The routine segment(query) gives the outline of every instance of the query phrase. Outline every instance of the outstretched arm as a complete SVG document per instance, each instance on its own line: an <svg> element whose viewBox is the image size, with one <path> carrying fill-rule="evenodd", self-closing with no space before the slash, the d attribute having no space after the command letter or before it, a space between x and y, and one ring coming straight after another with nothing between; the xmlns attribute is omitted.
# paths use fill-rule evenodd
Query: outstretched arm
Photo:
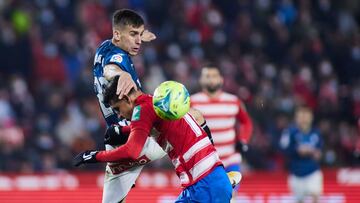
<svg viewBox="0 0 360 203"><path fill-rule="evenodd" d="M123 145L115 149L107 151L101 151L96 154L96 160L100 162L114 162L118 161L122 159L136 159L139 157L145 143L147 139L148 134L149 133L144 130L140 129L132 129L130 133L128 141Z"/></svg>
<svg viewBox="0 0 360 203"><path fill-rule="evenodd" d="M124 72L121 68L114 64L109 64L104 67L104 72L103 74L106 80L110 81L111 80L116 76L118 75L120 76L118 81L117 90L117 94L119 95L119 99L120 99L124 96L122 95L127 95L133 87L136 91L138 89L136 84L129 73L125 71Z"/></svg>
<svg viewBox="0 0 360 203"><path fill-rule="evenodd" d="M122 159L131 159L133 160L138 158L146 141L148 133L145 130L139 129L135 130L132 130L129 136L129 140L123 145L115 149L107 151L87 150L83 152L78 154L73 160L73 166L79 166L86 163L109 162L114 162L118 161Z"/></svg>

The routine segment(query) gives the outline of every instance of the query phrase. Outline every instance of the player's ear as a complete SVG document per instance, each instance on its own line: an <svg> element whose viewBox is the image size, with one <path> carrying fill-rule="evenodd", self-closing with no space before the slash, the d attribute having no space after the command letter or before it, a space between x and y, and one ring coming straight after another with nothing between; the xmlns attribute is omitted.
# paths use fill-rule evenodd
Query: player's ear
<svg viewBox="0 0 360 203"><path fill-rule="evenodd" d="M121 36L121 34L119 30L115 29L113 29L113 38L117 41L119 41Z"/></svg>
<svg viewBox="0 0 360 203"><path fill-rule="evenodd" d="M123 99L126 103L131 104L131 100L129 96L130 95L125 95L124 94Z"/></svg>
<svg viewBox="0 0 360 203"><path fill-rule="evenodd" d="M223 76L220 76L220 82L221 86L223 86L224 80Z"/></svg>
<svg viewBox="0 0 360 203"><path fill-rule="evenodd" d="M203 74L201 74L199 79L199 83L201 87L204 86L206 78L205 80L205 78Z"/></svg>

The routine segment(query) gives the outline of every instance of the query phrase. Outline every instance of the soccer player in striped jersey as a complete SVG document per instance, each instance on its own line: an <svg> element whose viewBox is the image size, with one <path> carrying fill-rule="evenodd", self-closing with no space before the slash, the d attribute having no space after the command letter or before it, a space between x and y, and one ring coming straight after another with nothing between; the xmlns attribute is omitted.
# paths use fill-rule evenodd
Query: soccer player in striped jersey
<svg viewBox="0 0 360 203"><path fill-rule="evenodd" d="M191 107L200 111L203 115L211 131L212 137L217 151L225 167L225 171L240 171L241 154L236 149L236 145L240 143L244 144L245 147L251 136L253 127L251 119L246 110L244 105L237 96L227 93L222 90L222 86L224 81L219 68L211 65L212 66L206 66L202 68L199 82L201 86L202 91L191 96ZM239 130L236 129L237 124L239 124Z"/></svg>
<svg viewBox="0 0 360 203"><path fill-rule="evenodd" d="M175 168L176 173L180 179L181 185L184 189L176 201L176 202L225 203L229 203L232 195L232 187L225 170L214 147L208 138L207 134L197 123L193 117L189 114L178 120L164 120L157 116L154 110L152 102L152 96L145 94L140 91L133 89L123 99L119 99L116 93L118 76L115 78L104 92L104 102L109 104L119 115L131 120L130 131L127 142L115 149L107 151L97 151L93 150L80 153L75 159L75 166L86 163L107 162L117 162L120 160L135 160L144 155L144 151L150 132L153 128L160 133L155 139L157 143L163 148L170 158Z"/></svg>

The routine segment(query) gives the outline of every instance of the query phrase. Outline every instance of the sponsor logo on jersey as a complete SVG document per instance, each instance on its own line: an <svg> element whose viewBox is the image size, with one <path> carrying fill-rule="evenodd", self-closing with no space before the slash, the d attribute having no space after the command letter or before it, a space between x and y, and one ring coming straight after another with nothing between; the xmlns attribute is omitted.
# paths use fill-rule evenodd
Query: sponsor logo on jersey
<svg viewBox="0 0 360 203"><path fill-rule="evenodd" d="M112 62L121 63L123 59L121 55L120 54L116 54L112 56L110 60L110 62Z"/></svg>
<svg viewBox="0 0 360 203"><path fill-rule="evenodd" d="M151 160L145 155L142 156L135 160L123 160L116 163L109 163L108 165L110 170L113 175L116 175L121 173L129 169L137 166L144 165L150 162Z"/></svg>
<svg viewBox="0 0 360 203"><path fill-rule="evenodd" d="M141 106L138 106L134 107L134 108L132 116L131 121L136 121L140 119L140 114Z"/></svg>

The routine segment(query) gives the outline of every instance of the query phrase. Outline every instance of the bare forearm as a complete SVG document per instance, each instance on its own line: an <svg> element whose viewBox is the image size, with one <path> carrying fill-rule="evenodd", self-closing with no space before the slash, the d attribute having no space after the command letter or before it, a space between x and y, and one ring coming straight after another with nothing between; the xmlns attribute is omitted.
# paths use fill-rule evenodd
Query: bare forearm
<svg viewBox="0 0 360 203"><path fill-rule="evenodd" d="M115 65L109 64L104 67L104 72L103 74L106 80L110 81L111 80L116 76L122 74L124 71L120 69L120 68Z"/></svg>

